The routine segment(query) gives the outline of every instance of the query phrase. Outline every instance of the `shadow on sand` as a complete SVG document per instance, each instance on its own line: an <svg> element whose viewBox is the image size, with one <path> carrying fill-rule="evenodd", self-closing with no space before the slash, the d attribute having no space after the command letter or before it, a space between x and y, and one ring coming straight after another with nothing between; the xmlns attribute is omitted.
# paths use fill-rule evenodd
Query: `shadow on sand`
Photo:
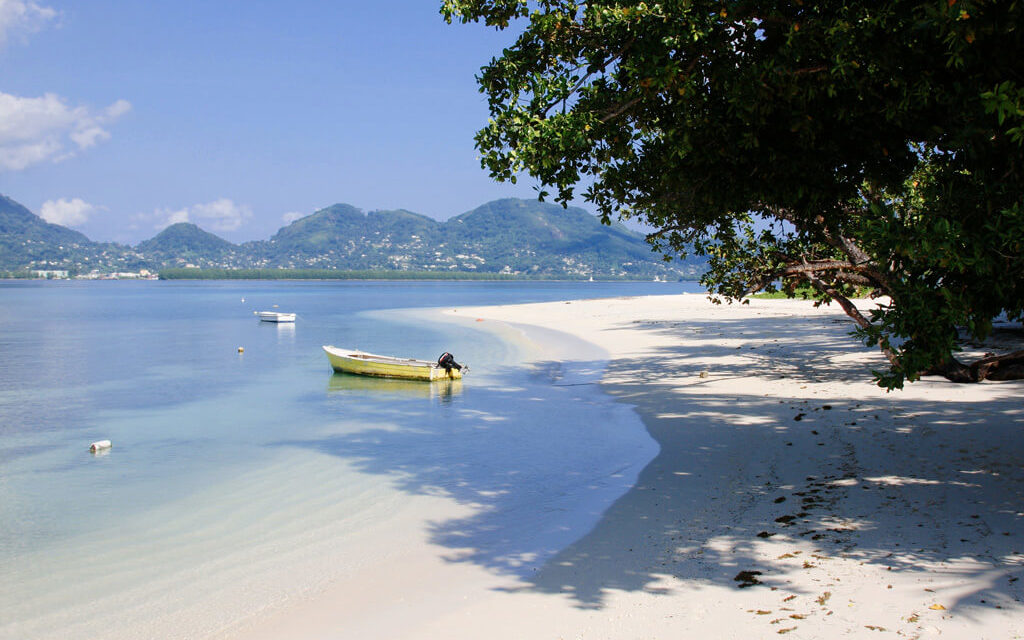
<svg viewBox="0 0 1024 640"><path fill-rule="evenodd" d="M411 418L418 428L368 431L288 445L310 446L347 459L364 472L391 475L405 492L445 494L477 508L474 517L434 523L432 541L453 549L452 559L519 576L525 590L569 595L580 608L601 608L610 590L657 592L666 575L700 588L704 583L740 587L735 578L743 570L764 586L782 586L796 572L814 569L791 559L764 560L810 544L821 558L845 558L897 572L941 565L984 586L946 605L1021 601L1024 558L1024 408L1021 383L990 384L984 403L957 399L957 386L932 379L916 384L948 389L947 398L937 402L911 390L886 394L870 386L870 366L864 366L864 351L848 335L849 325L830 318L749 318L741 321L635 323L632 328L664 334L672 345L641 359L612 361L603 389L636 409L661 449L626 492L596 518L596 526L566 547L554 547L529 531L528 511L549 508L529 494L529 487L566 481L595 482L583 469L558 464L559 450L536 460L531 453L548 447L543 429L492 436L505 425L522 425L522 418L501 408L519 406L501 397L522 390L467 387L454 404L473 398L488 411L467 420L433 422L428 410ZM495 465L463 464L439 465L430 455L436 446L455 446L466 460L486 460L486 447L522 447L523 455L494 455ZM538 414L555 425L586 399L569 391L563 397L537 396ZM756 381L741 392L716 392L723 380L752 377ZM559 363L540 363L534 376L558 384ZM408 407L393 419L410 421ZM774 382L799 383L799 392ZM773 545L774 552L766 556L763 545Z"/></svg>

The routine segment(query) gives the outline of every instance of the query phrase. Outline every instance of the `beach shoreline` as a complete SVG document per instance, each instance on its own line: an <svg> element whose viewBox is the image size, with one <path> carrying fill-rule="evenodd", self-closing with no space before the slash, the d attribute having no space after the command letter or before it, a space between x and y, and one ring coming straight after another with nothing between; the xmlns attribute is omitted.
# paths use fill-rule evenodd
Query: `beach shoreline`
<svg viewBox="0 0 1024 640"><path fill-rule="evenodd" d="M378 568L358 582L291 609L249 637L332 638L536 638L775 637L896 637L1011 638L1024 636L1024 481L1020 382L956 385L931 377L889 394L874 385L869 371L885 366L879 354L849 337L850 325L841 311L794 300L752 300L749 305L712 305L703 294L681 294L447 310L449 317L499 332L518 331L544 347L533 351L534 366L572 356L558 351L558 332L568 333L608 353L600 387L638 413L661 449L629 490L603 513L596 526L531 574L514 580L468 562L445 562L452 549L439 549ZM374 600L405 576L413 576L425 597L406 603ZM355 598L365 609L357 625L337 614Z"/></svg>

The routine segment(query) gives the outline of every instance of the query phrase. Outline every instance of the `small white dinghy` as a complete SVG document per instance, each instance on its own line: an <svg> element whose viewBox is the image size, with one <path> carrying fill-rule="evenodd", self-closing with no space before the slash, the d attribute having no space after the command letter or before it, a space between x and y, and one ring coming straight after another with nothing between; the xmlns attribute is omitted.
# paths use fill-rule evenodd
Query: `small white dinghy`
<svg viewBox="0 0 1024 640"><path fill-rule="evenodd" d="M101 440L91 443L90 448L89 447L90 452L95 453L110 449L112 446L111 440Z"/></svg>
<svg viewBox="0 0 1024 640"><path fill-rule="evenodd" d="M254 314L258 317L260 321L269 322L275 322L279 323L284 322L295 322L296 318L296 314L271 311L255 311Z"/></svg>

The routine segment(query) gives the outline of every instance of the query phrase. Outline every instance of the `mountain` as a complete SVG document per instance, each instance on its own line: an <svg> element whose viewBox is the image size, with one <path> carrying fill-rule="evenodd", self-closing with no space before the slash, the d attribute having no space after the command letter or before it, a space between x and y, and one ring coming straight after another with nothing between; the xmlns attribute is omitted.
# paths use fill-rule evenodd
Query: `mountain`
<svg viewBox="0 0 1024 640"><path fill-rule="evenodd" d="M190 223L177 223L168 227L152 238L137 245L135 250L157 264L181 266L192 264L199 266L211 266L240 258L239 247Z"/></svg>
<svg viewBox="0 0 1024 640"><path fill-rule="evenodd" d="M405 210L364 212L348 204L336 204L290 224L264 243L248 243L242 247L259 256L258 267L333 268L348 270L468 271L472 272L583 277L693 277L701 273L704 263L695 261L666 263L651 251L643 236L618 224L608 226L584 210L530 200L508 199L495 201L443 222Z"/></svg>
<svg viewBox="0 0 1024 640"><path fill-rule="evenodd" d="M74 251L92 243L87 237L80 233L59 225L48 223L34 214L22 205L0 194L0 269L14 269L31 262L38 262L42 265L36 268L57 268L67 260Z"/></svg>
<svg viewBox="0 0 1024 640"><path fill-rule="evenodd" d="M598 218L581 209L528 200L505 199L489 203L447 221L443 228L450 245L461 255L488 256L487 262L478 265L479 270L530 273L552 273L564 272L575 275L666 275L674 271L654 255L641 234L626 229L622 224L603 225Z"/></svg>
<svg viewBox="0 0 1024 640"><path fill-rule="evenodd" d="M84 270L97 269L107 272L137 270L146 266L146 262L129 247L112 243L98 243L90 241L85 235L60 225L48 223L17 202L0 194L0 271L16 271L28 269L53 270Z"/></svg>
<svg viewBox="0 0 1024 640"><path fill-rule="evenodd" d="M401 260L393 260L397 251L406 251L410 246L422 248L432 244L437 236L440 223L428 217L404 210L364 212L348 204L336 204L294 222L280 230L267 243L254 243L252 250L261 257L261 266L336 268L350 270L401 268Z"/></svg>
<svg viewBox="0 0 1024 640"><path fill-rule="evenodd" d="M406 210L380 210L367 213L348 204L335 204L286 225L269 239L235 245L190 223L174 224L134 248L110 243L94 243L78 232L44 221L19 204L0 195L0 272L30 269L64 269L80 272L104 272L188 266L228 269L278 269L381 270L490 273L552 277L692 278L703 272L704 262L695 260L664 262L646 243L643 236L619 224L605 225L585 210L529 200L507 199L491 202L443 222Z"/></svg>
<svg viewBox="0 0 1024 640"><path fill-rule="evenodd" d="M85 235L57 224L48 223L17 202L0 194L0 233L5 237L12 237L19 236L24 240L30 240L44 244L86 244L91 242Z"/></svg>

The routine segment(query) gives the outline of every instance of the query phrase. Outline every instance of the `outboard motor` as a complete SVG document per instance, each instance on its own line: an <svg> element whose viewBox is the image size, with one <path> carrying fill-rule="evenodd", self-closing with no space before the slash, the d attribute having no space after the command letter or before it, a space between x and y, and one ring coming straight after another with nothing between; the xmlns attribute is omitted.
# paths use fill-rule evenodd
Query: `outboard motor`
<svg viewBox="0 0 1024 640"><path fill-rule="evenodd" d="M452 369L462 370L463 366L456 362L452 354L445 352L438 358L437 365L444 368L449 375Z"/></svg>

